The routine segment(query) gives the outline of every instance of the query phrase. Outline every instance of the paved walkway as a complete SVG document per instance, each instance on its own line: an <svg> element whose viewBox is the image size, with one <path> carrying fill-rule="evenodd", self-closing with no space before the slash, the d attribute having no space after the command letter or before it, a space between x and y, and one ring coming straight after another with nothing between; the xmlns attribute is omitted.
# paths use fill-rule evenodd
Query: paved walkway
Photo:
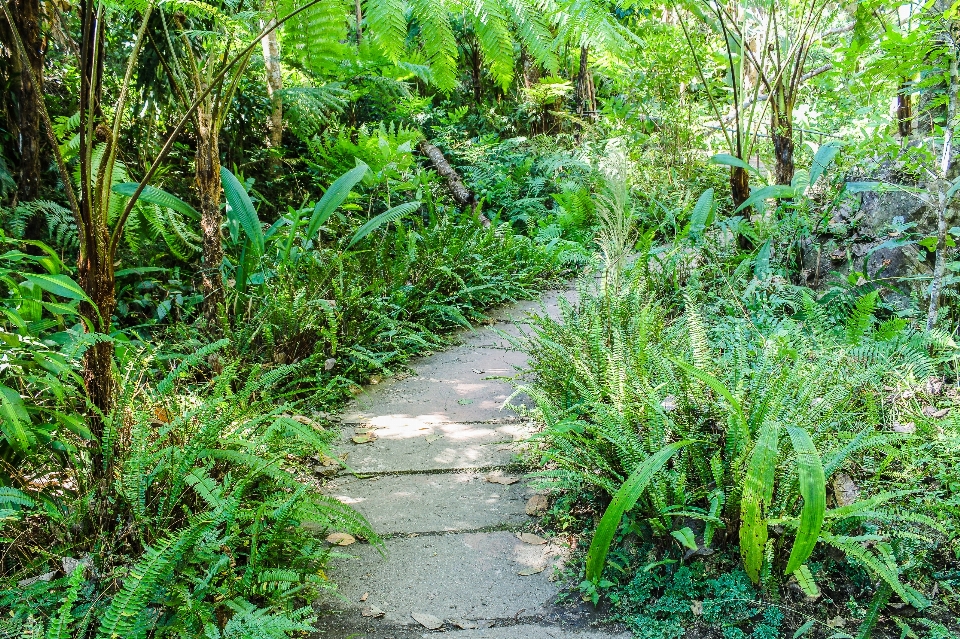
<svg viewBox="0 0 960 639"><path fill-rule="evenodd" d="M566 556L563 544L518 534L537 521L525 512L533 492L522 479L522 470L513 467L519 443L530 434L528 425L504 404L514 391L508 378L526 363L526 354L513 348L500 332L517 336L528 312L556 314L558 296L573 297L569 291L548 293L541 302L524 302L499 310L496 324L462 334L460 345L414 362L412 376L368 387L344 412L341 450L349 452L346 462L364 478L344 473L327 484L326 491L362 511L386 541L386 557L367 544L356 543L342 549L354 557L332 560L330 575L340 586L341 600L330 596L319 604L324 610L318 628L320 636L338 639L412 639L447 632L446 636L464 639L629 639L629 635L591 628L591 609L583 606L554 606L558 588L556 569Z"/></svg>

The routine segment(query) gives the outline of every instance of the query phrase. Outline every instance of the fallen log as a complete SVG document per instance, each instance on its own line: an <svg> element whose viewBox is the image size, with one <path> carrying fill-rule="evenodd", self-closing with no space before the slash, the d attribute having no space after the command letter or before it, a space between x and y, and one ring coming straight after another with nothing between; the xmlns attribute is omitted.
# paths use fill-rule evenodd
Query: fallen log
<svg viewBox="0 0 960 639"><path fill-rule="evenodd" d="M447 187L456 203L462 207L472 211L485 227L490 226L490 220L481 212L481 206L476 197L463 183L460 177L452 166L448 163L440 149L423 138L419 144L420 151L429 158L440 176L446 180Z"/></svg>

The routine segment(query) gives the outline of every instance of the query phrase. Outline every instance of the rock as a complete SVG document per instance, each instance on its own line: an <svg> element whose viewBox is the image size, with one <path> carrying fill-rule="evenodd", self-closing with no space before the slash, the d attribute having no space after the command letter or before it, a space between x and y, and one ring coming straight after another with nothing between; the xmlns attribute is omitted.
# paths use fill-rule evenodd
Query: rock
<svg viewBox="0 0 960 639"><path fill-rule="evenodd" d="M944 380L939 378L930 377L925 384L925 388L927 395L936 396L942 393L944 385Z"/></svg>
<svg viewBox="0 0 960 639"><path fill-rule="evenodd" d="M856 502L859 498L859 489L849 475L841 473L835 476L832 485L834 499L838 507L848 506Z"/></svg>
<svg viewBox="0 0 960 639"><path fill-rule="evenodd" d="M338 472L338 466L332 465L317 465L313 467L313 472L317 475L324 477L328 477L335 476Z"/></svg>
<svg viewBox="0 0 960 639"><path fill-rule="evenodd" d="M904 434L912 434L916 432L916 428L915 423L911 421L903 423L897 422L893 424L892 428L893 432Z"/></svg>
<svg viewBox="0 0 960 639"><path fill-rule="evenodd" d="M525 509L526 514L530 516L542 516L548 510L549 504L547 497L544 495L537 494L532 496L527 502Z"/></svg>
<svg viewBox="0 0 960 639"><path fill-rule="evenodd" d="M85 569L90 567L93 564L89 555L84 555L82 558L78 559L71 557L63 557L61 561L65 575L71 575L77 567L83 565Z"/></svg>
<svg viewBox="0 0 960 639"><path fill-rule="evenodd" d="M18 581L18 587L25 588L38 582L49 582L56 576L57 572L56 571L52 571L30 578L28 578Z"/></svg>
<svg viewBox="0 0 960 639"><path fill-rule="evenodd" d="M660 402L661 406L665 412L671 412L677 409L677 398L673 395L669 395Z"/></svg>
<svg viewBox="0 0 960 639"><path fill-rule="evenodd" d="M948 408L938 410L935 406L926 405L921 410L922 414L926 417L937 419L945 417L949 412Z"/></svg>

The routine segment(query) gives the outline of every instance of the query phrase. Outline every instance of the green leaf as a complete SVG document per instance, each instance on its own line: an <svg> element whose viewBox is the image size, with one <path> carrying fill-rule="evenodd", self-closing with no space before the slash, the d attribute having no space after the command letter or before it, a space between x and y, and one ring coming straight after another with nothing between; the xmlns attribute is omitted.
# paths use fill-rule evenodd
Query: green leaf
<svg viewBox="0 0 960 639"><path fill-rule="evenodd" d="M691 528L687 527L681 528L683 529L672 531L670 534L684 547L695 552L698 548L696 541L695 536Z"/></svg>
<svg viewBox="0 0 960 639"><path fill-rule="evenodd" d="M40 288L54 295L73 300L83 300L93 304L93 303L77 282L68 276L61 274L57 275L43 274L24 274L25 279Z"/></svg>
<svg viewBox="0 0 960 639"><path fill-rule="evenodd" d="M376 216L368 221L357 230L351 239L347 247L349 249L365 237L381 226L396 220L405 215L411 213L416 210L421 206L421 202L417 201L413 201L396 206Z"/></svg>
<svg viewBox="0 0 960 639"><path fill-rule="evenodd" d="M0 504L11 504L28 508L32 508L36 506L36 502L26 494L19 490L12 487L0 486Z"/></svg>
<svg viewBox="0 0 960 639"><path fill-rule="evenodd" d="M84 580L85 564L79 563L69 576L68 587L60 605L59 613L56 617L51 619L47 634L45 639L69 639L73 634L71 627L75 620L73 608L80 595Z"/></svg>
<svg viewBox="0 0 960 639"><path fill-rule="evenodd" d="M845 182L845 188L846 192L853 193L857 193L879 191L883 190L880 182L870 181L858 181L856 182Z"/></svg>
<svg viewBox="0 0 960 639"><path fill-rule="evenodd" d="M792 639L798 639L806 634L816 624L816 620L811 619L799 627L795 632L792 637Z"/></svg>
<svg viewBox="0 0 960 639"><path fill-rule="evenodd" d="M369 169L368 165L357 159L357 166L343 174L332 183L317 203L311 216L306 233L308 239L315 237L320 228L335 210L345 201L353 187L365 176Z"/></svg>
<svg viewBox="0 0 960 639"><path fill-rule="evenodd" d="M768 238L760 248L755 259L754 274L759 280L765 279L770 272L770 259L772 247L772 238Z"/></svg>
<svg viewBox="0 0 960 639"><path fill-rule="evenodd" d="M714 210L714 188L709 188L701 194L692 211L690 219L690 233L696 236L702 234L706 227L711 224Z"/></svg>
<svg viewBox="0 0 960 639"><path fill-rule="evenodd" d="M721 153L715 155L710 158L710 163L725 165L745 169L757 175L761 175L757 169L741 159L729 154Z"/></svg>
<svg viewBox="0 0 960 639"><path fill-rule="evenodd" d="M54 411L53 414L59 423L68 430L86 440L91 441L95 439L92 433L88 427L85 420L82 416L74 414L67 414Z"/></svg>
<svg viewBox="0 0 960 639"><path fill-rule="evenodd" d="M624 513L631 509L639 499L653 477L678 450L690 444L693 440L685 440L667 445L656 453L648 457L634 470L616 493L604 514L591 542L586 561L586 580L596 583L601 576L610 545Z"/></svg>
<svg viewBox="0 0 960 639"><path fill-rule="evenodd" d="M670 358L674 363L686 372L692 375L704 383L729 402L741 424L746 424L746 419L744 413L740 404L728 389L717 379L711 375L681 360Z"/></svg>
<svg viewBox="0 0 960 639"><path fill-rule="evenodd" d="M818 587L808 566L804 565L800 565L796 570L794 574L800 587L807 596L815 598L819 596L820 592Z"/></svg>
<svg viewBox="0 0 960 639"><path fill-rule="evenodd" d="M788 562L785 573L790 574L802 566L810 556L818 541L826 510L826 482L824 470L820 456L812 440L806 430L801 427L788 426L787 429L797 456L799 476L799 489L803 502L798 531Z"/></svg>
<svg viewBox="0 0 960 639"><path fill-rule="evenodd" d="M773 493L778 444L779 428L774 424L763 424L749 461L741 498L741 525L739 537L745 571L754 583L759 583L764 556L764 548L768 537L767 516Z"/></svg>
<svg viewBox="0 0 960 639"><path fill-rule="evenodd" d="M243 186L233 173L225 167L221 167L221 178L224 190L230 209L229 214L237 220L250 241L256 256L262 255L264 250L264 238L261 224L250 198Z"/></svg>
<svg viewBox="0 0 960 639"><path fill-rule="evenodd" d="M751 192L751 196L738 207L735 212L738 212L767 199L776 199L793 198L798 196L800 191L796 187L776 184L762 187Z"/></svg>
<svg viewBox="0 0 960 639"><path fill-rule="evenodd" d="M79 311L75 306L71 305L53 302L43 302L42 307L49 312L56 315L66 315L71 316L78 315Z"/></svg>
<svg viewBox="0 0 960 639"><path fill-rule="evenodd" d="M174 210L196 221L200 220L201 216L199 212L190 205L172 194L156 187L148 185L145 186L138 199L150 203ZM127 197L131 197L139 186L139 183L122 183L116 185L112 188L113 192Z"/></svg>
<svg viewBox="0 0 960 639"><path fill-rule="evenodd" d="M141 558L130 568L123 580L122 585L110 600L109 605L103 614L100 626L96 635L97 639L116 639L135 636L141 616L171 572L187 551L191 549L203 533L208 529L209 523L201 520L171 536L158 541L155 548L148 547Z"/></svg>
<svg viewBox="0 0 960 639"><path fill-rule="evenodd" d="M29 451L31 439L25 425L30 423L30 418L24 405L22 397L15 390L0 384L0 427L9 445L13 448L22 452Z"/></svg>
<svg viewBox="0 0 960 639"><path fill-rule="evenodd" d="M833 161L841 149L838 142L828 142L820 147L814 157L810 170L810 176L809 183L812 187Z"/></svg>
<svg viewBox="0 0 960 639"><path fill-rule="evenodd" d="M946 197L948 201L960 188L960 176L959 176L953 180L950 187L946 193Z"/></svg>

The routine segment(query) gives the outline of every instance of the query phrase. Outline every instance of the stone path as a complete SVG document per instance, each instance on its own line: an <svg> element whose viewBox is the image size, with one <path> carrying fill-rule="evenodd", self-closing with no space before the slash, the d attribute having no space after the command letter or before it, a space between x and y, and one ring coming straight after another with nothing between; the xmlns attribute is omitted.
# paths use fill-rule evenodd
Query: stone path
<svg viewBox="0 0 960 639"><path fill-rule="evenodd" d="M429 637L440 632L459 639L629 639L630 635L593 627L590 608L554 605L559 590L555 567L562 563L566 551L561 543L531 544L521 541L516 534L536 521L525 513L527 501L534 494L524 481L508 484L490 482L490 478L521 478L522 470L515 468L517 445L531 433L524 421L503 405L514 391L508 378L526 363L526 354L514 349L503 334L518 336L523 319L529 312L556 314L559 295L572 299L572 291L548 293L541 302L522 302L500 310L493 325L461 334L461 345L414 362L412 376L368 387L342 416L342 450L349 452L347 464L363 478L345 472L327 484L325 491L361 510L385 540L385 555L367 544L354 544L342 550L353 557L332 560L329 574L339 585L340 598L330 597L319 603L323 613L318 628L319 636L334 639L406 639ZM412 618L412 614L429 616L444 624L434 631ZM376 438L372 443L351 443L358 430L361 434L372 430Z"/></svg>

